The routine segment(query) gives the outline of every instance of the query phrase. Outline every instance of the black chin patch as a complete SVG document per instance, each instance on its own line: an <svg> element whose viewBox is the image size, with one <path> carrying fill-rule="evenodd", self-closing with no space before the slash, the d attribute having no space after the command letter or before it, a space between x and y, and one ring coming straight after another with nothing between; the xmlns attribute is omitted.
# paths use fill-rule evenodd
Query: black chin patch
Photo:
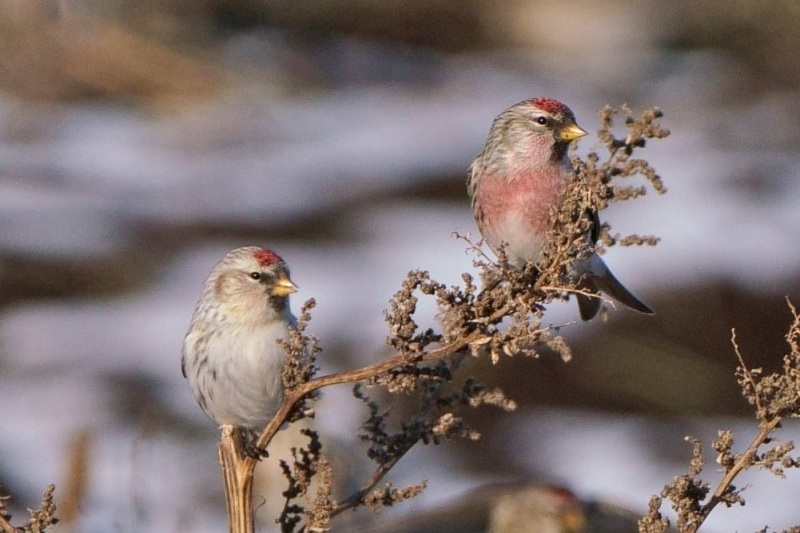
<svg viewBox="0 0 800 533"><path fill-rule="evenodd" d="M269 307L279 314L283 312L286 308L288 304L288 298L279 296L270 296L268 303Z"/></svg>
<svg viewBox="0 0 800 533"><path fill-rule="evenodd" d="M569 143L556 142L554 146L554 153L556 161L561 161L567 154L569 146Z"/></svg>

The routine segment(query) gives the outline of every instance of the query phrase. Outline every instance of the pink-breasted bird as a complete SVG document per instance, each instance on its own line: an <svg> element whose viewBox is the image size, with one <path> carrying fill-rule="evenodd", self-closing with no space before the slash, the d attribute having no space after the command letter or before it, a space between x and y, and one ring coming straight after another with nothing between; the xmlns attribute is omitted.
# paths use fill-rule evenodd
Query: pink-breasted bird
<svg viewBox="0 0 800 533"><path fill-rule="evenodd" d="M572 168L567 154L570 143L587 133L576 124L573 112L560 101L550 98L534 98L511 106L496 117L490 129L484 149L470 165L467 186L476 222L485 242L497 254L502 243L506 243L505 251L510 262L521 267L527 262L538 262L548 231L552 227L551 208L561 206ZM595 296L578 293L577 298L582 320L591 320L602 306L598 293L602 291L633 310L652 315L652 310L632 294L615 278L599 255L594 253L588 258L574 262L575 272L580 280L578 288ZM591 237L596 243L599 221L593 212L594 225Z"/></svg>
<svg viewBox="0 0 800 533"><path fill-rule="evenodd" d="M279 341L288 340L290 328L298 323L290 311L288 295L298 289L291 280L286 263L272 251L253 246L232 250L215 266L206 280L183 344L182 369L195 399L206 414L219 425L232 425L260 432L275 414L283 399L282 372L286 358L286 351Z"/></svg>

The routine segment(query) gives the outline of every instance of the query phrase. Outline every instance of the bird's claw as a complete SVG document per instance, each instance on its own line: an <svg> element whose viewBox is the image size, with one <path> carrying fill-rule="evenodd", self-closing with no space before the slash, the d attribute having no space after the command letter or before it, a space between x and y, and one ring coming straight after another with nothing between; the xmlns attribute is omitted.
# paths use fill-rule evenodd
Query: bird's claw
<svg viewBox="0 0 800 533"><path fill-rule="evenodd" d="M269 457L268 452L266 448L257 446L257 442L258 436L256 435L251 438L246 440L244 446L244 454L249 457L258 461Z"/></svg>

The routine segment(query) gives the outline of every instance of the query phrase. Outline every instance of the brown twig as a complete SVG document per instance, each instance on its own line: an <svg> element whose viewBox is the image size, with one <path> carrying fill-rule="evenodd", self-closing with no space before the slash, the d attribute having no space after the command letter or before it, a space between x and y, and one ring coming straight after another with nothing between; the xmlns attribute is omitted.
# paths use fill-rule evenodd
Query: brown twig
<svg viewBox="0 0 800 533"><path fill-rule="evenodd" d="M10 498L6 496L0 497L0 526L2 533L39 533L58 523L59 519L55 517L56 507L53 496L55 489L55 485L51 484L45 488L38 508L34 509L27 509L31 518L24 523L19 527L16 527L11 524L11 516L7 511L5 507L5 501Z"/></svg>
<svg viewBox="0 0 800 533"><path fill-rule="evenodd" d="M582 215L595 199L608 200L607 185L615 175L631 176L640 172L640 167L626 162L623 169L615 168L624 157L612 150L611 163L598 167L596 154L575 181L575 197L560 213L552 234L555 243L539 264L517 269L510 266L502 249L498 251L498 263L491 262L480 247L472 247L480 258L472 263L482 271L483 290L478 294L471 275L464 274L465 287L449 288L431 279L426 271L411 271L385 313L390 325L389 343L397 355L361 368L314 378L313 355L296 380L287 369L284 374L284 399L279 409L253 445L257 449L265 449L283 425L304 416L317 391L328 386L364 382L385 386L391 392L423 389L423 395L451 379L454 363L422 364L443 360L460 353L488 351L495 363L502 353L536 355L534 346L545 345L555 350L567 361L569 352L560 335L552 336L553 326L542 327L541 318L545 304L564 297L565 292L581 291L576 281L567 279L571 262L588 252L583 242L590 223ZM379 465L360 489L337 504L331 502L328 494L323 494L326 514L331 516L361 504L373 505L368 500L374 497L378 507L396 502L419 493L421 485L397 491L387 486L384 497L375 486L417 442L433 442L453 436L478 438L459 417L445 411L435 425L424 404L413 421L391 436L383 430L384 415L377 416L373 435L371 451ZM242 442L224 431L220 447L220 460L225 471L226 495L240 501L227 503L232 533L252 533L252 476L258 460L243 453ZM452 396L438 398L436 407L483 404L509 406L514 403L501 397L489 398L483 386L467 379L461 390L452 390ZM413 318L418 292L435 297L442 312L442 334L430 329L421 331ZM627 147L625 156L645 143L635 140L651 136L644 118L632 119L626 107L627 125L639 128L624 142L609 138ZM291 532L299 522L302 506L294 505L292 520L280 523ZM289 360L302 360L304 341L298 338ZM301 467L305 475L313 475L318 463ZM325 527L327 518L321 515L313 527ZM500 325L507 317L511 318L507 328Z"/></svg>
<svg viewBox="0 0 800 533"><path fill-rule="evenodd" d="M716 488L713 494L707 503L703 505L698 513L699 520L689 525L685 530L686 533L695 533L703 523L715 507L721 502L725 501L724 496L731 491L734 480L741 472L750 468L754 463L759 448L766 443L770 435L779 425L781 421L781 417L777 417L768 421L764 421L758 434L753 440L747 449L739 457L735 463L727 472Z"/></svg>
<svg viewBox="0 0 800 533"><path fill-rule="evenodd" d="M380 463L373 473L360 489L343 500L331 511L331 517L335 516L346 510L358 506L363 500L378 484L393 467L413 448L417 441L408 441L403 445L402 449L393 451L394 453L388 461ZM453 372L460 366L464 359L465 355L463 350L455 351L460 355L453 355ZM421 416L427 418L436 405L436 401L429 401L424 405ZM437 392L436 399L443 388L444 382L440 382L436 388Z"/></svg>
<svg viewBox="0 0 800 533"><path fill-rule="evenodd" d="M253 474L258 460L243 454L243 443L239 432L229 426L223 426L222 435L218 450L224 477L230 533L253 533L254 527L252 504L252 492ZM386 360L354 370L331 374L314 379L286 392L283 403L273 418L262 432L255 445L258 448L265 448L289 417L296 404L308 395L322 388L334 385L361 382L408 364L408 358L402 354ZM451 343L423 353L418 358L419 362L433 361L454 355L485 335L479 329L475 329L471 334ZM368 493L401 457L397 457L385 471L377 470L373 477L358 494L365 490L364 494ZM347 509L353 506L358 502L347 503Z"/></svg>
<svg viewBox="0 0 800 533"><path fill-rule="evenodd" d="M351 509L359 505L363 499L373 490L384 477L413 447L415 443L411 443L385 463L380 465L360 489L349 496L339 503L331 512L331 517L335 516L346 510Z"/></svg>
<svg viewBox="0 0 800 533"><path fill-rule="evenodd" d="M711 444L718 453L717 462L724 468L724 475L709 497L710 485L699 477L703 467L702 446L699 440L691 439L695 446L688 475L679 476L664 487L660 497L652 498L649 512L639 523L639 532L665 532L669 522L660 513L661 498L668 498L677 514L677 524L682 533L696 533L714 509L722 502L728 506L745 504L741 488L737 489L733 483L742 472L755 467L765 469L783 478L785 469L800 467L800 460L790 455L795 446L791 441L773 446L765 451L759 451L771 442L773 434L785 419L797 416L800 385L796 378L800 370L800 316L792 304L786 299L794 319L785 338L791 349L784 357L784 371L764 375L761 369L748 367L738 345L736 334L732 329L731 342L739 364L736 371L737 380L743 396L755 409L756 417L759 421L759 431L744 451L738 454L733 452L733 432L721 430L717 439Z"/></svg>
<svg viewBox="0 0 800 533"><path fill-rule="evenodd" d="M4 516L0 515L0 526L2 533L19 533L17 529L9 523L7 519Z"/></svg>
<svg viewBox="0 0 800 533"><path fill-rule="evenodd" d="M735 328L731 328L731 342L741 370L742 382L741 386L747 388L751 391L756 410L757 416L761 417L764 416L765 411L761 402L761 396L757 392L757 382L753 372L746 364L740 350L737 340Z"/></svg>
<svg viewBox="0 0 800 533"><path fill-rule="evenodd" d="M408 358L404 355L399 355L383 361L357 369L328 375L313 379L286 393L284 401L275 416L266 427L257 440L256 446L262 448L268 444L286 420L294 407L302 398L322 388L335 385L360 382L382 374L396 368L408 365ZM423 362L438 360L455 354L467 348L471 343L476 342L485 335L477 328L470 335L438 348L422 353L416 361ZM256 460L249 457L245 458L255 466Z"/></svg>

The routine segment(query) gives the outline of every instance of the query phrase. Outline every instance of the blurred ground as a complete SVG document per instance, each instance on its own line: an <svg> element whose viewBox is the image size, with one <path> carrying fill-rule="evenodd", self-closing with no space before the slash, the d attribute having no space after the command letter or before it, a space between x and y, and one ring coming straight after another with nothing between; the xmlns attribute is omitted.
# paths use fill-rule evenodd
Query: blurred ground
<svg viewBox="0 0 800 533"><path fill-rule="evenodd" d="M654 318L613 311L611 321L568 327L574 358L568 365L553 357L507 359L495 368L477 360L471 369L486 382L501 385L521 406L517 414L476 413L483 441L419 450L397 472L400 481L430 477L427 495L388 514L397 516L452 499L488 481L549 481L565 484L585 498L609 500L643 512L650 495L685 468L690 452L683 435L713 437L717 428L736 427L746 440L756 426L735 385L731 327L752 366L778 367L790 317L784 297L800 303L799 59L800 5L792 1L676 2L506 2L393 0L130 2L12 0L0 7L0 392L6 429L0 442L0 484L20 508L32 505L47 482L61 483L71 442L83 442L87 458L84 501L72 524L80 531L220 531L225 520L214 449L215 431L193 403L179 373L180 343L203 279L218 259L236 245L261 244L277 249L290 263L300 290L292 305L313 296L318 302L311 328L321 337L327 371L379 358L385 333L381 312L407 270L425 267L439 280L455 284L472 263L451 231L475 232L464 189L466 167L481 147L490 122L504 107L530 96L550 95L569 103L585 130L598 128L597 111L604 105L661 106L673 135L643 152L664 177L670 194L612 207L605 217L617 231L661 235L656 249L613 249L606 259L617 275L658 312ZM779 502L800 483L762 476L754 478L747 509L717 510L708 531L780 529L800 522L800 514ZM345 390L327 394L331 418L319 417L323 432L346 449L360 414ZM553 324L577 320L573 302L551 309Z"/></svg>

